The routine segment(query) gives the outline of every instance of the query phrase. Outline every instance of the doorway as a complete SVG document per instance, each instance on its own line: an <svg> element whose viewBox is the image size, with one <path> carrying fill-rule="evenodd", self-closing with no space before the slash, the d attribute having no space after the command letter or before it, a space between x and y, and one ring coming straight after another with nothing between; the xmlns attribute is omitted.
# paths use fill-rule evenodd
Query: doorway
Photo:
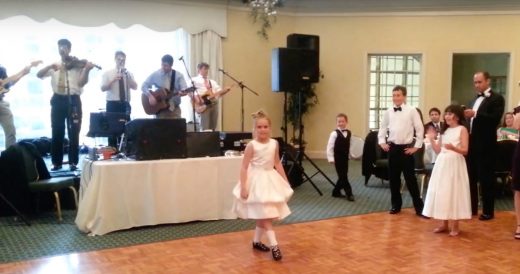
<svg viewBox="0 0 520 274"><path fill-rule="evenodd" d="M476 71L489 71L491 78L491 87L493 91L502 95L506 100L506 106L507 104L507 99L508 81L510 57L509 53L458 53L453 54L452 71L451 102L454 104L468 105L475 97L475 92L473 88L473 76Z"/></svg>

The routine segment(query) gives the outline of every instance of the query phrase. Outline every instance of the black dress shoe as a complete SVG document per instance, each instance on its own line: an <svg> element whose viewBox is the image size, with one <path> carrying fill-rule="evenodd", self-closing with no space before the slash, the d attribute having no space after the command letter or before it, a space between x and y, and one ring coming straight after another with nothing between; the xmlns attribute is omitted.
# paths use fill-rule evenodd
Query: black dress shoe
<svg viewBox="0 0 520 274"><path fill-rule="evenodd" d="M71 170L69 171L74 171L78 169L76 165L74 164L70 164L69 169Z"/></svg>
<svg viewBox="0 0 520 274"><path fill-rule="evenodd" d="M401 210L396 208L392 208L389 212L389 214L398 214Z"/></svg>
<svg viewBox="0 0 520 274"><path fill-rule="evenodd" d="M352 195L348 195L347 198L348 201L354 202L355 200L354 196Z"/></svg>
<svg viewBox="0 0 520 274"><path fill-rule="evenodd" d="M253 242L252 246L254 247L252 248L263 252L269 252L270 250L271 249L264 244L260 242Z"/></svg>
<svg viewBox="0 0 520 274"><path fill-rule="evenodd" d="M339 198L345 198L346 196L340 193L332 193L332 197Z"/></svg>
<svg viewBox="0 0 520 274"><path fill-rule="evenodd" d="M63 169L62 168L62 166L60 165L53 165L51 169L51 171L55 171Z"/></svg>
<svg viewBox="0 0 520 274"><path fill-rule="evenodd" d="M494 218L494 216L489 214L482 214L479 216L479 220L484 221L490 220Z"/></svg>
<svg viewBox="0 0 520 274"><path fill-rule="evenodd" d="M272 250L272 256L275 261L278 261L282 259L282 254L278 246L277 245L273 247L272 246L271 252Z"/></svg>

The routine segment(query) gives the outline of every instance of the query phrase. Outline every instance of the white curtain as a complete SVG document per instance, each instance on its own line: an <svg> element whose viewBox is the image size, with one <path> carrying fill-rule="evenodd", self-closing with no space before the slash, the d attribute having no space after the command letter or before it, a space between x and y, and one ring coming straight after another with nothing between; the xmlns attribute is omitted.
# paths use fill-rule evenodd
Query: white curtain
<svg viewBox="0 0 520 274"><path fill-rule="evenodd" d="M95 27L113 23L120 28L129 28L136 24L140 24L156 31L167 32L182 28L192 34L210 29L225 37L227 33L227 5L203 4L194 2L171 0L166 1L136 0L9 0L1 0L0 19L21 15L27 16L39 22L44 22L53 18L63 23L85 27Z"/></svg>
<svg viewBox="0 0 520 274"><path fill-rule="evenodd" d="M190 55L191 71L193 72L192 76L196 76L197 72L196 65L203 62L210 64L209 77L216 81L222 86L223 84L223 76L219 69L219 68L223 68L222 45L222 37L217 33L210 30L191 35L190 44ZM218 127L222 128L222 111L219 112L219 123ZM222 106L222 101L219 105L221 111Z"/></svg>

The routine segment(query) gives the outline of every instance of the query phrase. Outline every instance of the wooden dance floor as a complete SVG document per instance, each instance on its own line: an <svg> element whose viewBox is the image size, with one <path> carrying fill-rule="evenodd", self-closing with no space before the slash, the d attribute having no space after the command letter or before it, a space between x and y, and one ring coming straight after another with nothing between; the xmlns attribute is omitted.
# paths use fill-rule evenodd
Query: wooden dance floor
<svg viewBox="0 0 520 274"><path fill-rule="evenodd" d="M163 242L54 257L0 265L0 273L185 273L429 273L518 273L520 266L520 240L513 240L513 232L515 227L514 214L510 212L498 212L494 220L486 222L475 220L461 222L461 234L457 237L451 237L446 234L435 234L430 231L437 225L434 221L417 218L409 208L398 215L390 215L385 212L290 225L279 226L275 229L284 257L281 262L276 262L271 259L270 253L262 253L251 250L252 231L246 231Z"/></svg>

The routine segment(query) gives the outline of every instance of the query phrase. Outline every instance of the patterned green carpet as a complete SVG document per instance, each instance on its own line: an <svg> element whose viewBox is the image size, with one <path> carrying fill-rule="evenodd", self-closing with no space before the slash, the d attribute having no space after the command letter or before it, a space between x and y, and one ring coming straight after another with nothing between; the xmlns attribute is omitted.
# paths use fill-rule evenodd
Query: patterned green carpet
<svg viewBox="0 0 520 274"><path fill-rule="evenodd" d="M28 226L10 217L0 218L0 263L31 259L80 252L177 239L253 229L255 222L246 220L229 220L198 222L144 227L115 232L102 236L90 237L78 230L74 223L76 211L64 211L64 223L58 223L54 213L47 213L31 218L32 225ZM277 225L310 221L338 217L363 214L388 210L390 201L388 183L382 184L379 179L373 178L369 181L368 187L364 187L364 179L361 175L361 164L357 161L352 161L350 171L351 182L356 200L355 202L330 197L332 186L319 174L313 177L313 181L324 194L320 196L308 181L296 189L295 193L289 204L293 213ZM315 160L318 165L331 180L336 180L335 169L324 160ZM513 206L512 199L510 195L497 199L496 205L497 210L512 210ZM404 207L410 207L412 202L406 190L403 194ZM304 164L305 170L308 175L312 175L316 170L308 164Z"/></svg>

